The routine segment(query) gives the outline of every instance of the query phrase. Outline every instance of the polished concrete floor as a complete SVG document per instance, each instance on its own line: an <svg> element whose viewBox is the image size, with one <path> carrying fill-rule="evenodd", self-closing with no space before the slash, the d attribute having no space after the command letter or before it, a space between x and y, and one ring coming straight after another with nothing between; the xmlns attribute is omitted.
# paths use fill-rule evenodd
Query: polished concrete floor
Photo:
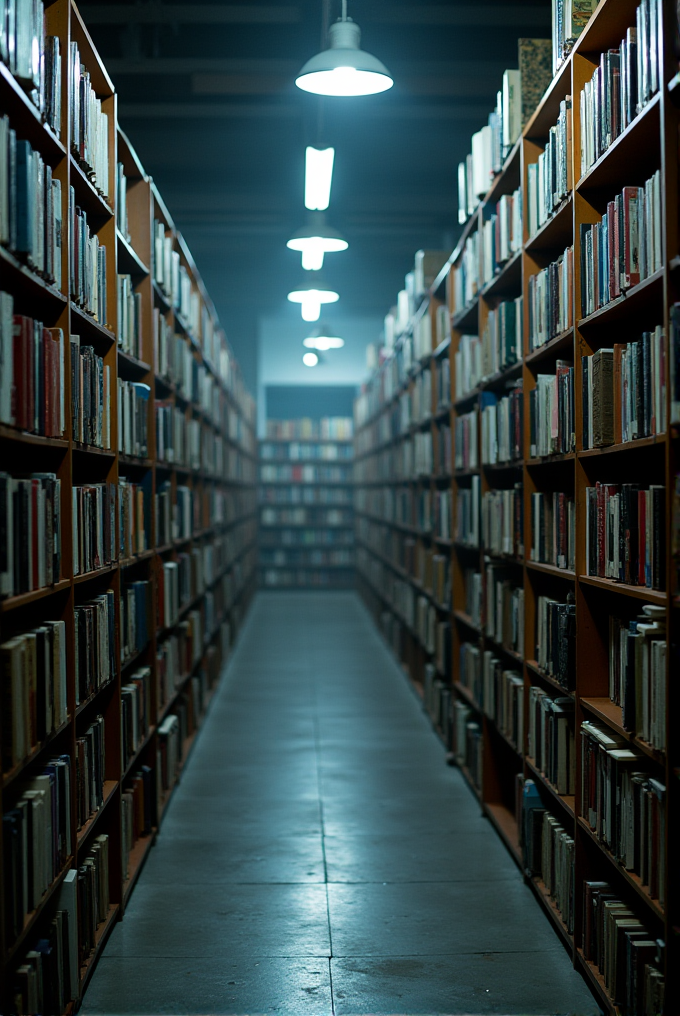
<svg viewBox="0 0 680 1016"><path fill-rule="evenodd" d="M592 1016L599 1010L518 871L457 771L446 767L443 748L431 730L414 693L381 640L358 598L351 593L262 593L256 598L241 638L122 923L115 926L80 1010L86 1016L124 1014L269 1014L319 1016L355 1014L575 1014Z"/></svg>

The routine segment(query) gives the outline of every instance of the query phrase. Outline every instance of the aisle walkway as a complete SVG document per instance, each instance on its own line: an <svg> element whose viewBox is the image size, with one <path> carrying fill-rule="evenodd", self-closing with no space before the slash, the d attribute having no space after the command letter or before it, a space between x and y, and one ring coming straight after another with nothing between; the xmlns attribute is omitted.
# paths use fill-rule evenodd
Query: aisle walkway
<svg viewBox="0 0 680 1016"><path fill-rule="evenodd" d="M82 1016L125 1014L266 1014L322 1016L353 1014L593 1014L599 1011L539 907L457 771L445 767L444 754L408 684L354 594L259 594L229 668L122 923L115 928L86 996Z"/></svg>

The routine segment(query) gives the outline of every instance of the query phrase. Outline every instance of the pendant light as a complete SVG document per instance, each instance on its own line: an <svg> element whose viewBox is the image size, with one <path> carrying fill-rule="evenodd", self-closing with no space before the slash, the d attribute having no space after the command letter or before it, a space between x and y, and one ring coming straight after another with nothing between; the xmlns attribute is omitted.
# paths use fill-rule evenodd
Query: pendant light
<svg viewBox="0 0 680 1016"><path fill-rule="evenodd" d="M375 57L360 49L361 32L359 26L347 16L347 1L342 0L342 17L329 28L328 36L329 48L314 56L303 66L295 82L298 87L308 92L330 96L356 96L380 93L393 87L393 79L386 67Z"/></svg>
<svg viewBox="0 0 680 1016"><path fill-rule="evenodd" d="M308 217L306 225L295 233L293 237L287 242L287 247L302 253L302 268L306 270L319 271L323 265L323 261L325 253L339 252L348 249L348 243L338 231L328 225L322 212L311 212Z"/></svg>
<svg viewBox="0 0 680 1016"><path fill-rule="evenodd" d="M330 288L322 278L320 272L311 272L302 280L300 287L288 293L288 300L301 305L302 319L308 322L314 322L319 319L322 304L333 303L339 301L339 294Z"/></svg>
<svg viewBox="0 0 680 1016"><path fill-rule="evenodd" d="M303 340L303 344L306 348L321 351L340 348L344 347L344 341L341 337L334 335L331 329L325 325L321 325L313 330L311 334Z"/></svg>
<svg viewBox="0 0 680 1016"><path fill-rule="evenodd" d="M312 352L308 352L303 355L302 359L305 366L310 367L314 367L318 365L320 361L319 357L316 353Z"/></svg>

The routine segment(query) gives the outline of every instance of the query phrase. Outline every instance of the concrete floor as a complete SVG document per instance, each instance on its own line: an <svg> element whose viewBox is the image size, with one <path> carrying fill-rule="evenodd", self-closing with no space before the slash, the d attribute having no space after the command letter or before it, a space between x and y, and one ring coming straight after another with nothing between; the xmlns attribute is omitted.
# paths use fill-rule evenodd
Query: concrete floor
<svg viewBox="0 0 680 1016"><path fill-rule="evenodd" d="M273 593L259 595L122 923L116 926L95 972L82 1009L83 1016L173 1014L266 1014L322 1016L357 1014L574 1014L594 1016L599 1010L518 871L459 774L444 764L444 752L406 681L354 593Z"/></svg>

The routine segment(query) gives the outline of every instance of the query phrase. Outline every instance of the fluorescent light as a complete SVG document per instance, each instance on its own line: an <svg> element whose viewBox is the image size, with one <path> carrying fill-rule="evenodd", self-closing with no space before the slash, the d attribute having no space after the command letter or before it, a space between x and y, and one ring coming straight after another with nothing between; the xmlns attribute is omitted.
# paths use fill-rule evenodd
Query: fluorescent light
<svg viewBox="0 0 680 1016"><path fill-rule="evenodd" d="M329 28L329 48L316 55L305 64L296 79L296 85L303 90L317 94L332 96L353 96L374 94L387 90L393 86L393 80L387 68L375 57L360 49L360 28L352 21L347 19L343 10L343 18Z"/></svg>
<svg viewBox="0 0 680 1016"><path fill-rule="evenodd" d="M303 345L308 348L324 351L335 348L342 348L344 345L344 341L341 337L325 336L321 335L316 337L312 336L308 337L303 340Z"/></svg>
<svg viewBox="0 0 680 1016"><path fill-rule="evenodd" d="M319 358L316 353L309 352L304 354L302 359L304 364L309 367L313 367L317 365L319 361Z"/></svg>
<svg viewBox="0 0 680 1016"><path fill-rule="evenodd" d="M324 211L329 205L334 159L334 148L319 149L309 146L306 148L305 171L305 207L310 210Z"/></svg>

